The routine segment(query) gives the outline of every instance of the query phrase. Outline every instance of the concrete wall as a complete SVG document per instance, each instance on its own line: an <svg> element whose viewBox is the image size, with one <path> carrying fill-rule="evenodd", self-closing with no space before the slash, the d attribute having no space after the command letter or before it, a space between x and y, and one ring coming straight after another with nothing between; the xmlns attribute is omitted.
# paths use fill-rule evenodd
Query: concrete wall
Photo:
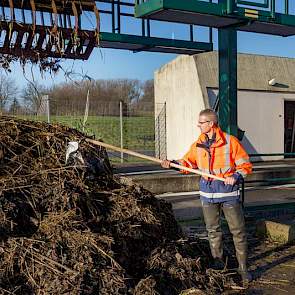
<svg viewBox="0 0 295 295"><path fill-rule="evenodd" d="M217 73L211 69L211 65L216 65L217 56L212 57L213 52L196 58L188 56L180 56L168 64L167 64L155 73L155 104L166 102L167 119L166 123L167 129L167 159L179 159L189 148L191 144L199 135L199 131L197 127L197 114L208 105L212 106L216 98L218 91L216 87L207 84L216 84ZM280 83L277 87L273 87L273 91L266 89L265 91L250 89L238 91L238 124L241 130L245 130L245 136L242 142L248 153L284 153L284 100L295 100L295 94L286 90L290 88L282 87ZM246 58L252 60L253 56L242 56L246 60L240 64L240 73L248 64ZM284 157L263 157L255 160L276 160ZM285 71L293 60L286 60L284 64L286 68L281 68L281 73ZM268 86L267 77L263 77L265 78L261 84ZM275 61L273 57L264 57L264 59ZM206 80L214 76L214 83Z"/></svg>
<svg viewBox="0 0 295 295"><path fill-rule="evenodd" d="M167 144L167 159L177 159L182 157L189 148L193 141L197 139L199 135L199 131L197 127L197 116L200 110L204 109L205 105L198 77L197 69L193 57L189 56L179 56L170 63L165 65L155 73L155 116L157 117L159 109L158 106L166 102L166 124L167 136L166 140Z"/></svg>
<svg viewBox="0 0 295 295"><path fill-rule="evenodd" d="M254 154L255 153L284 153L284 100L295 98L295 95L293 96L289 94L264 92L258 91L238 91L238 124L239 128L245 131L245 135L243 139L242 143L248 153ZM215 101L218 90L209 88L208 93L210 103ZM263 160L274 160L281 159L284 157L263 157L256 159Z"/></svg>

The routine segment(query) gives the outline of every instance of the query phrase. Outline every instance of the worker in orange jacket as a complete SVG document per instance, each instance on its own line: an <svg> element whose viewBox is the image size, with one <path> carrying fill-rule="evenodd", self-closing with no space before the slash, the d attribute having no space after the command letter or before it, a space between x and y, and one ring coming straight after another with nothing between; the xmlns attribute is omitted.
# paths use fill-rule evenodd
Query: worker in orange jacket
<svg viewBox="0 0 295 295"><path fill-rule="evenodd" d="M249 157L237 138L222 131L218 126L218 118L216 113L210 109L206 109L200 112L199 117L198 126L201 130L201 134L196 142L192 144L188 152L184 155L183 159L172 162L191 168L199 169L201 171L225 178L225 181L216 180L201 176L199 186L201 203L212 255L214 259L216 268L220 268L224 266L223 250L222 243L222 234L220 226L220 221L221 209L223 211L233 237L237 258L239 265L238 271L242 278L243 282L247 282L251 280L251 276L247 268L247 241L244 217L240 199L240 195L239 184L246 176L252 172L252 165L249 160ZM170 168L170 160L165 160L160 164L165 168Z"/></svg>

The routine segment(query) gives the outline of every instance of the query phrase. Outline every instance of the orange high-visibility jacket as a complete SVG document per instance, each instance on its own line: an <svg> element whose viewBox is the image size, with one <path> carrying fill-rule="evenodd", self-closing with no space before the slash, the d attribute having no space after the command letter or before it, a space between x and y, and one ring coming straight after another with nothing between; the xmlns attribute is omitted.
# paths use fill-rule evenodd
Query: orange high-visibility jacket
<svg viewBox="0 0 295 295"><path fill-rule="evenodd" d="M216 175L222 177L227 177L232 175L237 172L244 177L252 172L252 165L249 160L249 157L237 138L224 132L218 127L214 127L214 131L216 136L215 141L210 147L209 149L204 144L207 140L206 134L201 134L197 141L192 144L189 151L185 155L182 160L182 164L187 167L196 168L204 172Z"/></svg>

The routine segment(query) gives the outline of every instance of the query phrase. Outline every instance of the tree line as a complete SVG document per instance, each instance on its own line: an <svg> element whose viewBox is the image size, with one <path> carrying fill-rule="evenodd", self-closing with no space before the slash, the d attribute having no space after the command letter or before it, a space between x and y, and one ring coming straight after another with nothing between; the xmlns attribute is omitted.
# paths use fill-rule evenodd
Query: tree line
<svg viewBox="0 0 295 295"><path fill-rule="evenodd" d="M5 113L16 114L20 113L33 114L37 114L44 109L44 95L48 95L50 104L50 111L51 115L84 115L87 96L89 92L89 115L110 116L119 116L119 103L122 102L124 115L152 115L154 111L154 85L153 80L142 81L133 79L85 80L64 82L51 87L46 87L38 82L28 82L26 86L22 89L18 89L15 81L5 75L0 75L0 112Z"/></svg>

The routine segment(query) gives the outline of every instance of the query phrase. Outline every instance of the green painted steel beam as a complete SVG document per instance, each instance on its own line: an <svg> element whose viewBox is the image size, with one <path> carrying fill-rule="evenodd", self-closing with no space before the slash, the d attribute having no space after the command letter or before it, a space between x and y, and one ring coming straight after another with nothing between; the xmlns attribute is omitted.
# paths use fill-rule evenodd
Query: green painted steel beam
<svg viewBox="0 0 295 295"><path fill-rule="evenodd" d="M111 48L123 49L135 51L148 51L167 52L178 51L183 54L195 54L201 52L213 51L213 44L209 42L195 42L183 40L179 40L162 38L142 36L124 34L104 32L100 32L100 43L102 47Z"/></svg>
<svg viewBox="0 0 295 295"><path fill-rule="evenodd" d="M166 9L172 9L200 13L218 15L222 16L222 10L221 6L215 3L206 2L198 0L187 0L183 1L175 0L149 0L140 4L136 4L135 9L135 17L140 17L147 16L152 13Z"/></svg>
<svg viewBox="0 0 295 295"><path fill-rule="evenodd" d="M277 35L287 36L295 34L295 15L281 13L275 12L275 6L271 0L272 5L269 5L273 8L270 11L257 9L257 3L253 2L253 7L249 8L236 6L238 4L233 0L227 0L222 3L213 3L196 0L188 0L184 1L174 0L148 0L142 3L136 4L135 9L135 17L147 17L158 20L192 24L201 25L219 28L232 26L232 25L236 26L237 30L254 32ZM272 24L268 28L266 24ZM246 3L251 1L242 1Z"/></svg>
<svg viewBox="0 0 295 295"><path fill-rule="evenodd" d="M222 130L232 135L237 136L238 131L237 122L237 30L230 28L232 29L219 29L218 34L219 60L219 108L218 112L219 118L219 124Z"/></svg>
<svg viewBox="0 0 295 295"><path fill-rule="evenodd" d="M252 17L248 16L249 17L245 16L248 14L249 10L248 8L241 7L237 7L235 12L235 16L239 16L238 17L250 19L254 21L258 21L270 23L273 23L281 25L291 26L295 26L295 15L286 14L278 13L272 14L271 11L267 11L254 9L250 9L254 12L255 10L257 13L257 18L253 15Z"/></svg>
<svg viewBox="0 0 295 295"><path fill-rule="evenodd" d="M135 17L145 17L152 13L163 10L164 8L163 4L163 0L148 0L148 1L140 3L135 5Z"/></svg>

